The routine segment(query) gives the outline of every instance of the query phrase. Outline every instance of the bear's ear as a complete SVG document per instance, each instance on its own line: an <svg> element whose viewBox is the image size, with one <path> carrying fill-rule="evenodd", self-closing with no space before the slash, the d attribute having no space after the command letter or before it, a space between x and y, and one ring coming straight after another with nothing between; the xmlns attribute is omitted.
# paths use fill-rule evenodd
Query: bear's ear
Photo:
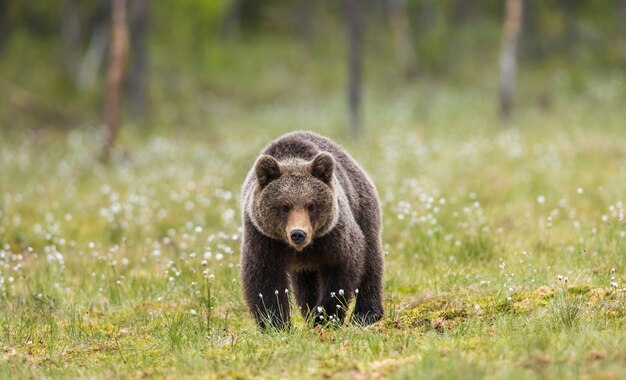
<svg viewBox="0 0 626 380"><path fill-rule="evenodd" d="M331 184L334 168L334 160L332 156L328 153L322 152L317 155L312 161L310 165L310 171L313 176L319 179L323 182L327 184Z"/></svg>
<svg viewBox="0 0 626 380"><path fill-rule="evenodd" d="M261 189L268 185L272 181L280 177L281 173L279 163L272 157L268 155L262 155L257 161L255 165L255 172L257 179L259 185Z"/></svg>

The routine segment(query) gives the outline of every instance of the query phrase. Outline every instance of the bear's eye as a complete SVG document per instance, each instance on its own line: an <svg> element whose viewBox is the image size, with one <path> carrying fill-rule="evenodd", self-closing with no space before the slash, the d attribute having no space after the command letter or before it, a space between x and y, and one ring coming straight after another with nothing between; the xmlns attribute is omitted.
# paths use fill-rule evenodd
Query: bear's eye
<svg viewBox="0 0 626 380"><path fill-rule="evenodd" d="M309 212L311 213L315 212L316 208L317 207L313 204L309 204L311 205L307 205L309 206L307 207Z"/></svg>
<svg viewBox="0 0 626 380"><path fill-rule="evenodd" d="M281 205L280 211L284 213L288 213L290 211L290 207L287 205L283 205L282 207Z"/></svg>

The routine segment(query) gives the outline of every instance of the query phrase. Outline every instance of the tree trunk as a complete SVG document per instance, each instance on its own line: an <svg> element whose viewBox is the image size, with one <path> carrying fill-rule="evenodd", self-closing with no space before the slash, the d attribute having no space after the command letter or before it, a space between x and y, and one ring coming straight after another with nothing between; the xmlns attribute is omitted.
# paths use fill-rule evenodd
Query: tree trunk
<svg viewBox="0 0 626 380"><path fill-rule="evenodd" d="M241 0L231 0L220 24L220 37L223 39L230 39L239 37L241 26L241 6L242 8Z"/></svg>
<svg viewBox="0 0 626 380"><path fill-rule="evenodd" d="M130 34L131 54L129 78L130 103L132 115L139 118L145 118L148 102L148 41L149 19L149 0L131 0L131 11L132 17Z"/></svg>
<svg viewBox="0 0 626 380"><path fill-rule="evenodd" d="M413 40L410 27L409 17L407 11L406 0L389 0L389 9L390 7L389 18L390 24L393 34L397 59L398 64L405 79L412 79L416 73L416 54L413 44Z"/></svg>
<svg viewBox="0 0 626 380"><path fill-rule="evenodd" d="M620 0L617 4L617 9L615 13L615 17L617 18L617 22L620 33L619 34L621 38L620 39L623 45L626 45L626 26L623 20L626 20L626 0Z"/></svg>
<svg viewBox="0 0 626 380"><path fill-rule="evenodd" d="M345 0L346 10L346 18L348 41L348 57L347 61L348 81L347 87L349 112L349 128L351 135L355 137L361 134L361 114L363 55L363 7L362 0Z"/></svg>
<svg viewBox="0 0 626 380"><path fill-rule="evenodd" d="M105 108L104 120L105 136L101 158L106 162L109 158L117 136L121 121L122 101L122 86L127 58L128 46L127 5L127 0L112 0L111 15L111 43L109 49L109 54L106 83Z"/></svg>
<svg viewBox="0 0 626 380"><path fill-rule="evenodd" d="M0 54L2 53L5 47L11 33L12 25L10 21L9 12L10 10L9 1L0 1Z"/></svg>
<svg viewBox="0 0 626 380"><path fill-rule="evenodd" d="M80 90L91 89L95 86L98 73L105 60L107 50L107 46L109 42L109 31L108 25L97 25L91 37L86 50L81 60L78 71L77 80L77 85Z"/></svg>
<svg viewBox="0 0 626 380"><path fill-rule="evenodd" d="M312 41L315 33L315 27L314 23L315 15L315 1L309 0L296 0L294 6L294 19L296 23L296 29L301 38L305 39L307 41Z"/></svg>
<svg viewBox="0 0 626 380"><path fill-rule="evenodd" d="M574 48L578 46L578 36L576 24L577 23L574 6L576 5L570 0L561 0L556 3L562 10L564 19L565 27L565 34L563 40L564 49L568 54L572 52Z"/></svg>
<svg viewBox="0 0 626 380"><path fill-rule="evenodd" d="M68 77L72 80L75 85L78 83L78 75L79 61L81 46L81 30L79 9L76 0L64 0L60 15L61 25L61 37L63 49L63 61L65 70Z"/></svg>
<svg viewBox="0 0 626 380"><path fill-rule="evenodd" d="M508 119L511 113L513 104L513 95L515 88L515 83L517 67L517 60L516 53L523 15L523 4L524 0L507 0L506 5L505 20L503 30L500 63L501 72L500 75L499 101L499 114L502 119Z"/></svg>

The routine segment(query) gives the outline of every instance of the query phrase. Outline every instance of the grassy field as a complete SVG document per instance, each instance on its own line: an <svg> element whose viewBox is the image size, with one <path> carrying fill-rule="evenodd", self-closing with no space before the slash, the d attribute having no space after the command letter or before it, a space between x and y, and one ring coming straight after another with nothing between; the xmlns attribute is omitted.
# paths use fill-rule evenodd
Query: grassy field
<svg viewBox="0 0 626 380"><path fill-rule="evenodd" d="M560 77L525 83L519 96L519 113L508 125L501 125L493 115L494 84L488 81L468 87L421 81L408 86L374 84L366 99L366 133L360 140L349 139L345 134L342 85L332 75L309 94L311 78L292 76L274 61L251 95L245 85L208 80L215 92L192 91L164 86L154 91L158 111L148 127L126 124L111 166L103 166L96 160L101 134L96 122L70 129L14 128L4 109L0 143L0 378L66 377L121 378L303 378L623 378L626 370L626 225L624 219L626 184L625 91L624 75L605 73L586 82L579 93ZM312 129L341 142L370 173L382 198L384 219L386 317L370 327L310 328L299 318L290 332L259 332L243 303L238 269L240 236L239 188L258 151L272 138L294 129ZM552 90L550 103L534 101L533 91L546 86ZM300 62L313 73L325 64ZM14 118L17 125L32 123L23 115ZM297 83L295 94L280 83Z"/></svg>

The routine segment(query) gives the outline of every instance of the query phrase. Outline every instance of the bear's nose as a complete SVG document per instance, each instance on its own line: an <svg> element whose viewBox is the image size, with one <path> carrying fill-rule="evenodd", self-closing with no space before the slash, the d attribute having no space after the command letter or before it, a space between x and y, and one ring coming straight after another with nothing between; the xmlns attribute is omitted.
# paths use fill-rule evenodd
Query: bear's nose
<svg viewBox="0 0 626 380"><path fill-rule="evenodd" d="M290 237L293 243L297 244L301 244L305 239L307 235L305 231L299 229L295 229L291 231Z"/></svg>

